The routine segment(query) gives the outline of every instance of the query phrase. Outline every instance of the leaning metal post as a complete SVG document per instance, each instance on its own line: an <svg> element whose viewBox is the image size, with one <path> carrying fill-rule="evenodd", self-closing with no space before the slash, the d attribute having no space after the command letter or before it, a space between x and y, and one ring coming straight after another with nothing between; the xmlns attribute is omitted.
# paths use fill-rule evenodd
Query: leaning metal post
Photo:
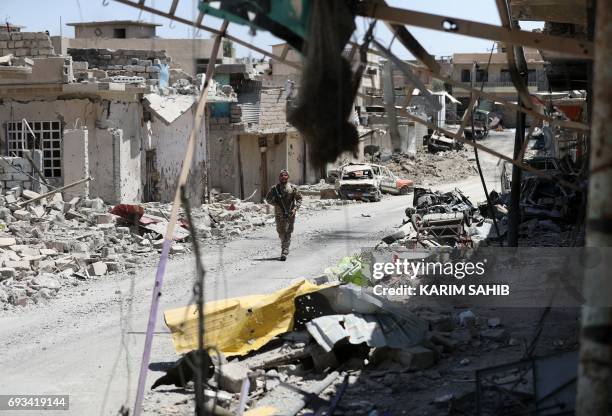
<svg viewBox="0 0 612 416"><path fill-rule="evenodd" d="M587 213L586 245L604 250L612 246L612 127L612 117L612 1L598 1L597 8L595 30L595 61L594 65L592 130L590 153L590 172ZM612 348L612 284L610 273L612 261L603 251L598 257L599 261L585 271L584 295L586 303L583 307L576 412L577 416L599 416L608 415L610 395Z"/></svg>

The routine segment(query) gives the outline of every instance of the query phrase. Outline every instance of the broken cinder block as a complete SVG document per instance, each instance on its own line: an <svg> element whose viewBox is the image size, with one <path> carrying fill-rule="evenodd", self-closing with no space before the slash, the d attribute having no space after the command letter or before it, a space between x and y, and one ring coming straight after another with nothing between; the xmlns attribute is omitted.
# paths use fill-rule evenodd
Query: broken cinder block
<svg viewBox="0 0 612 416"><path fill-rule="evenodd" d="M11 237L2 237L4 238L0 238L0 248L5 248L16 244L16 239Z"/></svg>
<svg viewBox="0 0 612 416"><path fill-rule="evenodd" d="M427 348L420 346L413 347L402 349L398 349L394 351L394 360L404 365L409 367L410 370L421 370L429 368L435 364L436 358L435 352Z"/></svg>
<svg viewBox="0 0 612 416"><path fill-rule="evenodd" d="M22 195L25 199L29 200L40 197L42 195L38 193L27 189L26 189L22 191Z"/></svg>
<svg viewBox="0 0 612 416"><path fill-rule="evenodd" d="M101 276L106 274L108 270L106 263L99 261L89 265L88 269L88 273L91 275L97 276Z"/></svg>
<svg viewBox="0 0 612 416"><path fill-rule="evenodd" d="M21 209L20 209L13 212L13 216L18 220L23 221L29 221L31 217L31 215L28 211Z"/></svg>
<svg viewBox="0 0 612 416"><path fill-rule="evenodd" d="M243 381L243 380L249 377L250 371L248 367L239 362L233 362L223 365L222 371L219 375L219 387L223 390L234 393L240 393ZM255 383L251 382L251 387L255 388Z"/></svg>

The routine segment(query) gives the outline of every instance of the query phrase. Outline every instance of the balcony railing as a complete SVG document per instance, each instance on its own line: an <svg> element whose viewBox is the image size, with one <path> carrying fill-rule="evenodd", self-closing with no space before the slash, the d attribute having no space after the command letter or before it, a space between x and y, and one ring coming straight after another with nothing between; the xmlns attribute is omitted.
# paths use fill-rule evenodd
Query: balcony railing
<svg viewBox="0 0 612 416"><path fill-rule="evenodd" d="M487 81L483 84L485 88L507 87L514 87L514 84L510 81ZM528 87L537 87L538 85L539 84L535 81L534 81L526 83ZM478 86L480 86L481 82L474 83Z"/></svg>

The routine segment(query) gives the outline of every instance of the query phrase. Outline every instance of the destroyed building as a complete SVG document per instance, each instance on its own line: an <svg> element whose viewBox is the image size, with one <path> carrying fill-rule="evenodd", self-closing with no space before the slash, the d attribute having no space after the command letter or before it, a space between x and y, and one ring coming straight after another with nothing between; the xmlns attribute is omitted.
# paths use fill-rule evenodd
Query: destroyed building
<svg viewBox="0 0 612 416"><path fill-rule="evenodd" d="M102 49L160 50L164 50L183 71L192 76L198 73L205 73L208 64L213 43L211 39L194 38L190 39L180 39L162 38L157 35L156 30L161 24L138 21L124 20L126 21L116 20L112 21L97 21L70 23L66 25L74 27L75 36L73 38L62 36L56 36L50 37L57 54L66 54L69 49L85 49L89 48ZM223 56L218 59L216 63L233 63L232 48L224 48Z"/></svg>
<svg viewBox="0 0 612 416"><path fill-rule="evenodd" d="M259 7L266 1L198 1L199 15L187 23L207 31L201 19L208 14L224 20L209 41L161 45L155 24L127 21L75 23L76 38L56 46L46 33L0 30L0 143L5 150L0 160L0 307L31 325L0 325L8 376L0 380L0 388L36 385L37 390L71 389L71 410L80 414L203 414L259 416L356 415L606 415L610 408L608 363L610 315L609 258L610 120L610 36L593 42L594 12L592 3L526 0L490 1L499 11L501 26L407 10L374 0L279 2L285 9ZM285 167L303 195L291 257L271 257L279 220L262 198ZM308 96L314 120L347 125L358 133L356 152L333 153L332 169L311 156L313 135L290 115L298 98ZM498 49L491 54L462 54L435 59L410 34L411 26L497 40ZM304 79L335 64L352 64L342 76L357 91L347 102L335 88L304 95ZM354 24L356 15L371 25L364 37L353 26L342 45L319 62L304 50L304 41L338 34ZM287 43L273 45L270 52L228 34L228 24L246 24L251 33L267 29ZM156 9L154 1L119 0L141 11L173 19L179 0L172 0L171 10ZM378 41L385 24L390 41L418 59L404 62ZM225 37L268 57L235 60ZM598 2L598 29L609 34L611 4ZM543 32L518 31L514 19L546 20ZM470 114L487 114L497 112L497 124L487 117L478 138ZM522 70L511 56L524 50L528 69ZM204 45L202 54L175 50ZM154 277L151 294L141 283ZM342 181L353 181L350 194ZM35 365L41 375L25 372ZM56 341L82 338L73 344ZM517 81L521 69L526 86Z"/></svg>
<svg viewBox="0 0 612 416"><path fill-rule="evenodd" d="M118 50L101 49L69 50L73 56L56 55L47 34L22 32L2 35L8 47L3 52L25 58L32 72L16 78L10 75L0 79L3 100L0 109L0 118L5 126L0 139L7 155L20 156L23 150L41 150L43 154L41 170L50 183L61 186L89 176L94 178L88 189L89 196L101 198L110 203L158 200L165 201L170 200L175 187L175 177L182 163L182 155L174 151L187 137L193 121L193 106L196 94L180 95L168 88L167 62L170 58L162 51ZM205 139L202 131L193 173L205 178ZM204 185L198 184L189 190L196 199L201 199L204 192ZM212 102L217 97L224 102L233 99L213 90ZM165 96L158 93L158 87L166 88Z"/></svg>

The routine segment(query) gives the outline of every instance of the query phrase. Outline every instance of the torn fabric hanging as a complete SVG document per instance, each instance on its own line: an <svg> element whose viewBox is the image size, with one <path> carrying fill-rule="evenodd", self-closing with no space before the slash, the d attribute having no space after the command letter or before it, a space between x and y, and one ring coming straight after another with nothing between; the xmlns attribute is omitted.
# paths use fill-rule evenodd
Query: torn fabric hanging
<svg viewBox="0 0 612 416"><path fill-rule="evenodd" d="M355 151L358 143L358 136L356 126L347 120L351 114L356 93L356 87L349 61L341 55L343 50L355 28L353 12L345 1L313 0L307 42L304 49L305 63L296 107L289 109L288 121L298 129L310 143L310 156L314 163L321 165L327 162L332 162L344 151Z"/></svg>

